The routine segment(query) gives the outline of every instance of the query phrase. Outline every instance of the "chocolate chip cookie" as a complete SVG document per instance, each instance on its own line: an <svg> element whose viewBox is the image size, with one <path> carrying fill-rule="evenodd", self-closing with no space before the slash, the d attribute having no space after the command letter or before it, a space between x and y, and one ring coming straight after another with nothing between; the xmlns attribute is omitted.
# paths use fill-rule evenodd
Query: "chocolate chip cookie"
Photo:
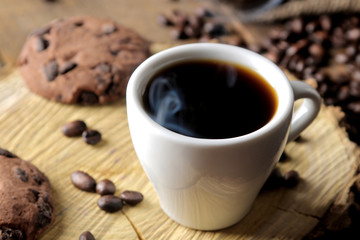
<svg viewBox="0 0 360 240"><path fill-rule="evenodd" d="M51 194L50 184L48 178L38 169L30 163L25 161L8 151L0 148L0 239L32 240L37 238L55 219L54 212L54 205L53 198Z"/></svg>
<svg viewBox="0 0 360 240"><path fill-rule="evenodd" d="M48 99L68 104L77 103L86 105L105 104L116 100L125 95L128 79L137 66L149 56L149 42L132 30L113 21L86 16L77 16L64 19L55 20L47 25L32 32L28 37L19 56L18 64L20 72L29 89L35 93Z"/></svg>

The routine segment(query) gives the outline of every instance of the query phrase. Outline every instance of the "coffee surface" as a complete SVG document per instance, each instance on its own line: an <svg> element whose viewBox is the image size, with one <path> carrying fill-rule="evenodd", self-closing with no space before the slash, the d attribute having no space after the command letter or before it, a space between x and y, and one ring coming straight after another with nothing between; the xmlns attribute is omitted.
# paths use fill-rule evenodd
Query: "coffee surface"
<svg viewBox="0 0 360 240"><path fill-rule="evenodd" d="M143 103L146 111L152 119L169 130L188 136L199 138L219 139L236 137L250 133L260 128L270 121L277 109L277 96L273 88L257 73L246 67L229 63L212 60L194 60L175 64L159 71L150 80L143 95Z"/></svg>

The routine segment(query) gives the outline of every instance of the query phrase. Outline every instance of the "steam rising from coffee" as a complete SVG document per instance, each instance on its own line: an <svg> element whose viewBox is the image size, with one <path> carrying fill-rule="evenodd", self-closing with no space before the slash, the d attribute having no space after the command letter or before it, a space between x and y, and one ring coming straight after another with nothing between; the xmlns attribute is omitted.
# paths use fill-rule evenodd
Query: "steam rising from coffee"
<svg viewBox="0 0 360 240"><path fill-rule="evenodd" d="M182 93L182 91L178 88L174 78L169 78L159 77L155 79L150 88L149 95L149 102L152 114L152 118L158 123L166 128L170 129L170 130L190 136L196 137L196 134L192 131L184 126L182 120L181 113L186 110Z"/></svg>
<svg viewBox="0 0 360 240"><path fill-rule="evenodd" d="M180 63L162 70L155 75L150 81L145 91L143 98L145 109L153 120L159 124L172 131L191 137L217 139L234 137L243 135L249 133L258 129L267 123L272 117L275 111L277 103L276 96L271 87L258 75L254 72L242 67L228 63L202 60Z"/></svg>

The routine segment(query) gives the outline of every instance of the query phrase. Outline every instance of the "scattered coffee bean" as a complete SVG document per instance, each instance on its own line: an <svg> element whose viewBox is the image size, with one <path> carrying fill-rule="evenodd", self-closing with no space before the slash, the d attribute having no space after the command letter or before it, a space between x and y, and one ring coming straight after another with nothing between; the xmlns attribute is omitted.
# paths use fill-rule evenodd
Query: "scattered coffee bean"
<svg viewBox="0 0 360 240"><path fill-rule="evenodd" d="M127 191L129 190L122 192L120 197L125 203L133 206L139 203L143 200L144 197L143 196L140 192L134 191Z"/></svg>
<svg viewBox="0 0 360 240"><path fill-rule="evenodd" d="M43 70L44 73L47 80L48 81L54 81L58 74L58 65L54 59L47 64L45 66Z"/></svg>
<svg viewBox="0 0 360 240"><path fill-rule="evenodd" d="M80 235L79 240L95 240L95 238L91 232L90 231L86 231L84 232Z"/></svg>
<svg viewBox="0 0 360 240"><path fill-rule="evenodd" d="M99 181L96 186L96 192L101 195L113 195L115 193L116 189L116 188L113 182L107 179L105 179L100 181Z"/></svg>
<svg viewBox="0 0 360 240"><path fill-rule="evenodd" d="M101 197L100 197L97 203L100 208L101 209L107 212L113 213L114 212L121 210L123 206L123 202L122 199L116 196L112 195L105 195Z"/></svg>
<svg viewBox="0 0 360 240"><path fill-rule="evenodd" d="M275 167L272 171L270 175L265 183L263 187L263 189L273 189L281 187L283 183L283 177L281 172L278 167Z"/></svg>
<svg viewBox="0 0 360 240"><path fill-rule="evenodd" d="M279 161L280 162L284 162L288 160L289 158L288 154L284 151L281 155Z"/></svg>
<svg viewBox="0 0 360 240"><path fill-rule="evenodd" d="M101 141L102 137L100 132L96 130L87 129L82 133L82 137L83 139L87 144L94 145Z"/></svg>
<svg viewBox="0 0 360 240"><path fill-rule="evenodd" d="M96 184L96 183L95 179L88 174L82 171L76 171L71 174L71 180L74 186L81 190L89 192L95 192Z"/></svg>
<svg viewBox="0 0 360 240"><path fill-rule="evenodd" d="M300 181L300 177L297 171L293 170L289 170L291 171L286 172L283 177L284 181L283 185L290 188L296 186Z"/></svg>
<svg viewBox="0 0 360 240"><path fill-rule="evenodd" d="M64 135L70 137L72 137L81 136L83 132L87 129L87 126L85 122L81 120L77 120L75 121L69 122L63 125L61 129Z"/></svg>

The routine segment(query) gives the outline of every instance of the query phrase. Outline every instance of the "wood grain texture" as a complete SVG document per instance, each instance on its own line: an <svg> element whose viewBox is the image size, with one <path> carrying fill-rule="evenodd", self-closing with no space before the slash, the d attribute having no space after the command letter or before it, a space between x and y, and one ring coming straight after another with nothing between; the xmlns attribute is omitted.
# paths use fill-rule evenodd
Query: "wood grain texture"
<svg viewBox="0 0 360 240"><path fill-rule="evenodd" d="M299 239L307 233L317 224L337 195L352 179L359 161L356 146L348 140L344 131L338 127L338 113L335 109L323 107L321 113L313 123L302 135L303 141L289 143L286 150L290 158L287 162L278 164L282 171L294 169L300 173L302 180L298 186L292 189L283 188L272 191L264 191L259 194L250 213L239 223L225 230L203 232L182 227L167 217L160 208L154 189L143 171L132 146L127 123L126 104L124 99L107 106L86 107L73 105L66 105L48 101L29 92L17 71L0 81L0 146L9 150L39 167L50 178L56 201L56 220L54 225L45 232L41 239L75 239L85 230L91 231L97 239L252 239ZM86 171L97 180L107 178L113 180L117 187L117 194L124 190L134 190L142 192L145 198L143 202L134 207L126 207L120 212L110 214L102 211L95 205L99 196L93 193L82 192L71 185L70 174L77 170ZM81 138L68 138L61 134L60 128L64 123L78 119L84 119L89 127L99 130L103 135L103 142L94 146L86 145Z"/></svg>
<svg viewBox="0 0 360 240"><path fill-rule="evenodd" d="M300 239L316 225L329 207L344 189L352 183L354 174L359 163L357 147L349 141L345 132L338 127L339 113L338 109L324 107L315 122L302 134L304 141L289 143L286 150L290 157L289 161L279 164L282 172L295 168L300 174L303 181L295 188L261 192L255 202L251 212L239 223L225 230L203 232L182 227L167 217L161 209L154 190L141 167L132 145L127 124L126 103L124 99L106 106L87 107L50 102L29 92L17 71L13 71L18 54L28 33L56 18L78 15L88 15L109 18L136 30L150 41L164 43L153 52L180 42L169 42L169 29L159 27L155 19L158 14L168 12L175 8L191 11L207 1L183 0L179 1L161 0L60 0L53 2L42 0L2 0L0 10L0 52L2 60L5 64L0 70L0 146L9 150L39 167L50 178L56 201L56 222L41 236L42 240L61 239L77 239L81 232L88 230L92 232L98 240L127 239L289 239ZM111 214L105 213L96 206L99 195L79 191L72 186L69 175L76 170L86 171L97 180L108 178L115 182L118 196L123 190L136 190L144 193L145 201L134 207L125 207L122 211ZM103 135L103 142L94 146L86 145L81 138L68 138L62 135L60 128L64 123L78 119L84 119L89 127L99 130ZM245 31L247 41L255 41L251 31L230 18L239 32ZM225 8L218 8L224 12L224 18L231 13Z"/></svg>

